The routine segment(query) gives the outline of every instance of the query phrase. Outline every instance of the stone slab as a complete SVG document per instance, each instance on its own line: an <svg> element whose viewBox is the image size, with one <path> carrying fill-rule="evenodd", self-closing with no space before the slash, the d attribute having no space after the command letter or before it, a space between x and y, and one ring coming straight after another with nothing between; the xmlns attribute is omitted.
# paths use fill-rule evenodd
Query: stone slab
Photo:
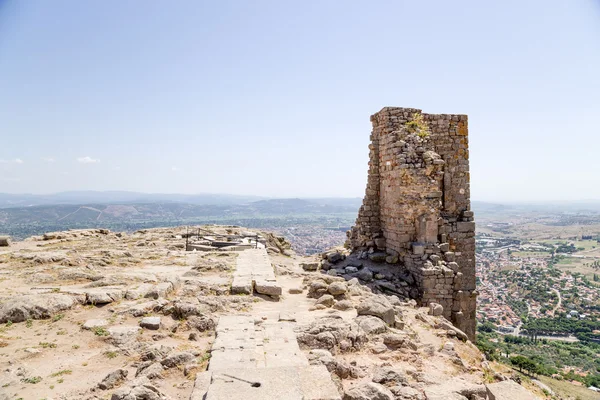
<svg viewBox="0 0 600 400"><path fill-rule="evenodd" d="M249 249L240 253L236 260L236 268L232 284L232 293L237 294L250 294L254 291L257 293L277 297L282 294L281 286L277 284L275 274L268 255L265 249Z"/></svg>
<svg viewBox="0 0 600 400"><path fill-rule="evenodd" d="M341 397L331 379L327 369L323 366L306 366L301 367L266 368L260 369L232 369L225 371L212 371L211 383L206 394L206 400L245 400L250 399L273 400L341 400Z"/></svg>
<svg viewBox="0 0 600 400"><path fill-rule="evenodd" d="M500 382L486 385L488 397L489 400L540 400L540 398L527 391L524 387L512 380L507 380Z"/></svg>

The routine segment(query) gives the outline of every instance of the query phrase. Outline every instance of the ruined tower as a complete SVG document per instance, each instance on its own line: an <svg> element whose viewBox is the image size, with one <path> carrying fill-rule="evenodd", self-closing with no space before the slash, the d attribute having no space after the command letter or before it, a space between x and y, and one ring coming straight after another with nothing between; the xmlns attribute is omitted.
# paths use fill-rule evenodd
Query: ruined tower
<svg viewBox="0 0 600 400"><path fill-rule="evenodd" d="M475 334L476 300L475 263L475 224L470 205L468 136L468 119L466 115L426 114L417 109L408 108L386 107L371 117L372 126L368 180L365 196L355 225L349 233L349 244L356 250L386 251L394 262L398 256L398 267L408 269L415 279L419 295L418 301L425 306L432 302L441 304L444 308L444 315L473 340Z"/></svg>

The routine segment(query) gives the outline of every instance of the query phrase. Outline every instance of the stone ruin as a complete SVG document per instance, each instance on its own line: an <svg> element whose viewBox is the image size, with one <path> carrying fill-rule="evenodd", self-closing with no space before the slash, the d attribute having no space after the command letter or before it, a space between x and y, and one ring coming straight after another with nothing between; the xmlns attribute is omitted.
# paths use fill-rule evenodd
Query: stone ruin
<svg viewBox="0 0 600 400"><path fill-rule="evenodd" d="M366 193L355 225L348 233L349 244L354 251L386 251L388 262L396 262L413 274L419 294L418 300L424 307L434 302L443 305L443 315L474 340L475 335L476 313L475 246L475 225L473 213L470 209L468 133L468 119L466 115L426 114L417 109L392 107L386 107L371 117L372 127L368 179Z"/></svg>

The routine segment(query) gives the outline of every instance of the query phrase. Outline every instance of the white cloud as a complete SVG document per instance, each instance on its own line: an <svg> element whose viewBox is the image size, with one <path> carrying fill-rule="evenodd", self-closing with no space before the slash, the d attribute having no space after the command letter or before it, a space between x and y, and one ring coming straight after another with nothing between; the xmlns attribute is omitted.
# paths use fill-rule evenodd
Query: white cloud
<svg viewBox="0 0 600 400"><path fill-rule="evenodd" d="M98 159L94 159L88 156L84 156L86 157L81 157L77 158L77 160L79 163L90 164L94 163L98 163L101 161Z"/></svg>
<svg viewBox="0 0 600 400"><path fill-rule="evenodd" d="M20 178L4 177L0 177L0 181L5 182L20 182L21 180Z"/></svg>
<svg viewBox="0 0 600 400"><path fill-rule="evenodd" d="M16 159L10 160L0 159L0 164L23 164L24 162L23 160L19 158L14 158Z"/></svg>
<svg viewBox="0 0 600 400"><path fill-rule="evenodd" d="M50 157L44 157L43 156L42 161L49 163L54 163L56 160L54 158Z"/></svg>
<svg viewBox="0 0 600 400"><path fill-rule="evenodd" d="M118 171L122 169L121 168L120 166L117 166L113 167L113 169L114 171Z"/></svg>
<svg viewBox="0 0 600 400"><path fill-rule="evenodd" d="M171 171L176 172L181 170L181 169L175 166L173 166L172 168L171 166Z"/></svg>

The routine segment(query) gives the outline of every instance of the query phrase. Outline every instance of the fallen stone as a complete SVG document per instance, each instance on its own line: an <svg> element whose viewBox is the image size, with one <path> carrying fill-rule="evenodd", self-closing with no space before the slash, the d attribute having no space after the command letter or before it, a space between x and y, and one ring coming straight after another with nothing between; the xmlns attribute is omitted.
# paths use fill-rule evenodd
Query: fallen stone
<svg viewBox="0 0 600 400"><path fill-rule="evenodd" d="M426 400L422 393L418 390L409 386L395 386L390 388L390 391L395 395L398 400Z"/></svg>
<svg viewBox="0 0 600 400"><path fill-rule="evenodd" d="M347 286L345 282L334 282L329 285L328 289L327 289L330 294L334 296L338 296L346 293L347 291Z"/></svg>
<svg viewBox="0 0 600 400"><path fill-rule="evenodd" d="M174 353L168 356L160 362L166 368L172 368L181 365L186 364L196 359L193 354L188 352L177 352L179 353Z"/></svg>
<svg viewBox="0 0 600 400"><path fill-rule="evenodd" d="M358 315L368 315L375 316L381 319L390 326L394 324L395 318L395 313L394 309L392 305L385 297L381 296L373 296L366 299L360 303L357 307L357 311Z"/></svg>
<svg viewBox="0 0 600 400"><path fill-rule="evenodd" d="M152 330L156 330L160 329L161 320L160 317L144 317L140 322L140 327Z"/></svg>
<svg viewBox="0 0 600 400"><path fill-rule="evenodd" d="M308 292L308 297L318 298L324 294L327 293L328 285L325 281L321 280L318 280L311 282Z"/></svg>
<svg viewBox="0 0 600 400"><path fill-rule="evenodd" d="M333 264L334 264L342 260L343 258L343 257L339 252L335 251L327 254L327 261Z"/></svg>
<svg viewBox="0 0 600 400"><path fill-rule="evenodd" d="M119 389L112 394L110 400L166 400L170 399L167 397L145 377L140 377L125 387Z"/></svg>
<svg viewBox="0 0 600 400"><path fill-rule="evenodd" d="M107 304L123 299L123 290L114 288L104 288L102 289L86 290L86 303L94 305L101 304Z"/></svg>
<svg viewBox="0 0 600 400"><path fill-rule="evenodd" d="M301 348L310 349L325 349L335 354L340 351L360 350L367 341L367 337L364 331L353 321L349 322L344 320L338 316L326 316L315 320L308 324L296 327L297 339ZM350 343L349 347L342 346L343 342Z"/></svg>
<svg viewBox="0 0 600 400"><path fill-rule="evenodd" d="M264 281L255 281L254 289L257 293L273 297L277 297L281 296L282 292L282 288L276 282Z"/></svg>
<svg viewBox="0 0 600 400"><path fill-rule="evenodd" d="M381 319L377 317L373 316L368 316L358 316L355 320L365 333L370 334L375 334L384 333L387 329L385 322Z"/></svg>
<svg viewBox="0 0 600 400"><path fill-rule="evenodd" d="M405 344L406 341L407 343L407 339L405 335L403 335L395 333L389 333L384 336L384 344L389 347L392 348L398 348Z"/></svg>
<svg viewBox="0 0 600 400"><path fill-rule="evenodd" d="M372 379L373 382L383 384L408 385L408 378L400 371L390 366L383 366L376 369Z"/></svg>
<svg viewBox="0 0 600 400"><path fill-rule="evenodd" d="M367 282L369 282L373 280L373 272L369 270L369 269L365 267L356 274L356 277L361 280Z"/></svg>
<svg viewBox="0 0 600 400"><path fill-rule="evenodd" d="M394 264L398 263L398 256L392 255L386 257L385 262L389 264Z"/></svg>
<svg viewBox="0 0 600 400"><path fill-rule="evenodd" d="M123 382L126 378L128 374L128 371L124 369L118 369L108 374L98 385L99 389L106 390L111 389Z"/></svg>
<svg viewBox="0 0 600 400"><path fill-rule="evenodd" d="M343 399L346 400L394 400L394 395L390 390L383 386L379 384L371 382L366 382L345 392Z"/></svg>
<svg viewBox="0 0 600 400"><path fill-rule="evenodd" d="M437 303L432 302L432 303L429 304L430 309L429 310L429 315L435 316L439 316L443 315L443 306Z"/></svg>
<svg viewBox="0 0 600 400"><path fill-rule="evenodd" d="M108 321L103 319L90 319L92 320L87 320L82 326L82 328L87 330L91 330L95 328L104 327L108 326Z"/></svg>
<svg viewBox="0 0 600 400"><path fill-rule="evenodd" d="M306 263L300 263L300 266L303 270L308 271L315 271L318 269L319 265L319 263L317 262L310 262Z"/></svg>
<svg viewBox="0 0 600 400"><path fill-rule="evenodd" d="M383 252L375 252L371 254L369 254L368 258L372 261L378 263L384 263L386 260L387 255Z"/></svg>
<svg viewBox="0 0 600 400"><path fill-rule="evenodd" d="M0 305L0 323L5 323L9 321L14 323L25 321L29 319L44 319L49 318L61 311L67 310L73 307L78 302L71 296L60 294L41 294L39 295L30 295L18 296L10 299Z"/></svg>
<svg viewBox="0 0 600 400"><path fill-rule="evenodd" d="M337 302L336 302L333 307L333 308L337 310L344 311L349 310L354 308L354 307L353 303L349 300L342 300Z"/></svg>
<svg viewBox="0 0 600 400"><path fill-rule="evenodd" d="M330 307L334 305L335 301L334 297L331 295L325 294L320 297L315 304L316 305L322 305L326 307Z"/></svg>
<svg viewBox="0 0 600 400"><path fill-rule="evenodd" d="M160 363L156 362L150 362L146 365L140 366L136 372L136 377L140 376L145 377L149 379L158 379L163 377L162 372L164 371L164 367Z"/></svg>
<svg viewBox="0 0 600 400"><path fill-rule="evenodd" d="M457 337L462 340L465 341L469 341L468 337L464 332L457 328L449 322L445 320L442 317L442 321L440 321L435 324L435 328L438 329L451 330L455 332Z"/></svg>

